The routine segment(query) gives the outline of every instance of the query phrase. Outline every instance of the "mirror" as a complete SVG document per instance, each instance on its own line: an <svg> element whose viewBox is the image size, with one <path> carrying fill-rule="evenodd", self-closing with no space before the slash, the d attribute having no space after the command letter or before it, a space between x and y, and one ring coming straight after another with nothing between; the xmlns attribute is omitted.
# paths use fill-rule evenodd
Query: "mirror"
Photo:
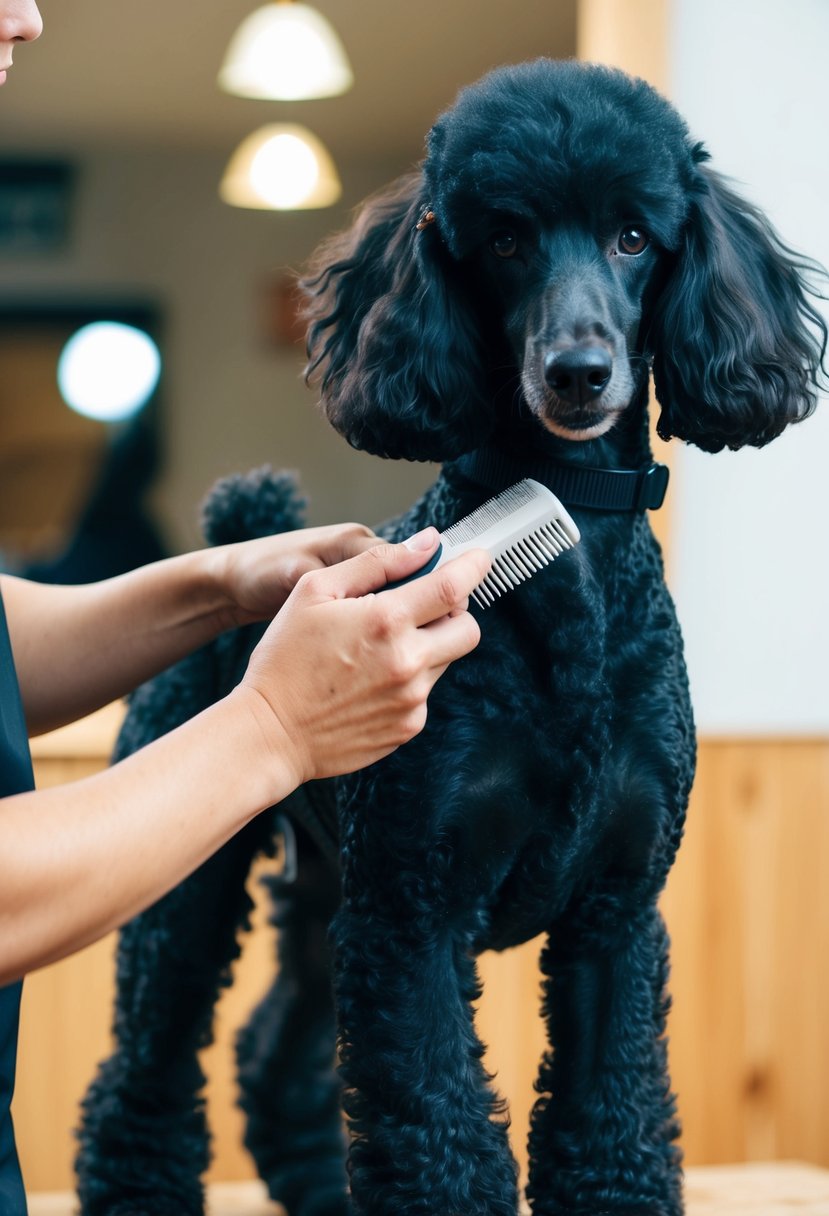
<svg viewBox="0 0 829 1216"><path fill-rule="evenodd" d="M4 438L0 450L0 568L48 582L86 582L116 574L165 555L165 545L143 502L159 466L158 412L160 391L154 386L136 411L115 421L85 415L81 380L74 390L59 387L58 371L61 358L72 337L103 320L131 328L119 332L146 335L155 349L162 348L160 312L154 305L89 300L78 304L0 304L0 432ZM110 357L98 349L87 366L97 377L93 386L100 405L118 404L113 376L122 377L129 369L122 350Z"/></svg>

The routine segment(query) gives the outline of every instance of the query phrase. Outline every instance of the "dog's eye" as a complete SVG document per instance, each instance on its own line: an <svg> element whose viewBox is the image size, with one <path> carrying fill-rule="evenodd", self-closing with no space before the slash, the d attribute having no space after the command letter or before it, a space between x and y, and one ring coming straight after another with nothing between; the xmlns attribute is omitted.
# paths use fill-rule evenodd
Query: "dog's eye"
<svg viewBox="0 0 829 1216"><path fill-rule="evenodd" d="M634 256L642 253L649 243L649 238L643 230L634 226L627 226L620 234L618 240L618 247L619 251L629 255Z"/></svg>
<svg viewBox="0 0 829 1216"><path fill-rule="evenodd" d="M510 258L515 254L517 247L517 238L515 232L505 229L494 234L490 240L490 248L498 257L505 258Z"/></svg>

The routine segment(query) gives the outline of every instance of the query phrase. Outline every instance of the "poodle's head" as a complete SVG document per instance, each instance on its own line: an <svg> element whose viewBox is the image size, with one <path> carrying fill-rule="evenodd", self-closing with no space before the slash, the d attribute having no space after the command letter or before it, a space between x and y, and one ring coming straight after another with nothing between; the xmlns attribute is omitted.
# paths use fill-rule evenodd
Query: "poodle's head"
<svg viewBox="0 0 829 1216"><path fill-rule="evenodd" d="M483 444L496 424L496 384L511 374L524 404L541 429L569 442L590 440L609 433L626 412L644 401L650 363L661 408L660 430L689 440L708 450L764 443L813 410L826 329L806 297L803 276L809 268L783 247L762 215L723 185L675 110L647 84L613 69L570 62L539 61L494 71L462 93L429 133L427 155L421 169L368 203L349 232L322 247L309 281L311 372L319 372L327 415L355 446L388 456L444 461Z"/></svg>

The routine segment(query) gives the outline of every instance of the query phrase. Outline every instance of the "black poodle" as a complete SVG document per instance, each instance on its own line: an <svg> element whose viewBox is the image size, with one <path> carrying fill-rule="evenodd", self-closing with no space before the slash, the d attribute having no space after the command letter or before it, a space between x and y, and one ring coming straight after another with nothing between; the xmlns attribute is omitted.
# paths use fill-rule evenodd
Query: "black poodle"
<svg viewBox="0 0 829 1216"><path fill-rule="evenodd" d="M279 938L278 979L238 1041L243 1105L249 1117L247 1143L272 1194L295 1216L514 1216L518 1199L505 1110L484 1069L471 1006L479 991L475 956L545 934L541 1009L549 1037L531 1121L529 1200L535 1214L675 1216L682 1210L678 1125L666 1065L668 938L656 904L681 838L696 752L681 640L646 509L660 506L667 473L652 462L646 417L650 366L661 411L658 430L712 451L767 443L813 410L826 342L825 326L805 295L811 264L791 255L759 212L726 187L671 106L645 83L608 68L542 60L496 71L465 91L432 129L422 168L367 204L351 230L322 248L309 279L310 355L328 417L353 445L384 457L443 462L438 481L386 534L399 539L429 522L443 529L506 485L528 475L547 483L574 514L582 543L484 614L479 649L450 668L431 697L428 725L414 741L368 771L303 790L280 809L294 864L272 881ZM196 1049L209 1041L213 1000L228 976L250 905L243 886L252 861L277 835L276 812L252 825L188 881L122 933L115 1053L103 1066L85 1101L78 1168L86 1214L199 1213L207 1143ZM120 749L130 751L224 693L238 679L258 634L251 630L229 635L135 695ZM223 484L209 509L209 536L216 542L296 524L301 516L290 485L263 472Z"/></svg>

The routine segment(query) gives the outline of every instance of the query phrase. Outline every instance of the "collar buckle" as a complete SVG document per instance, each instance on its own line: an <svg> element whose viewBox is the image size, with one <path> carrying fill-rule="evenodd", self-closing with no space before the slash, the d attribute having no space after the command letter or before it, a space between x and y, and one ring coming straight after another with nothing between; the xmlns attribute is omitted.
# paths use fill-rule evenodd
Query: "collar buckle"
<svg viewBox="0 0 829 1216"><path fill-rule="evenodd" d="M659 509L663 505L669 480L669 469L667 465L655 461L646 469L641 472L634 509L638 511Z"/></svg>

